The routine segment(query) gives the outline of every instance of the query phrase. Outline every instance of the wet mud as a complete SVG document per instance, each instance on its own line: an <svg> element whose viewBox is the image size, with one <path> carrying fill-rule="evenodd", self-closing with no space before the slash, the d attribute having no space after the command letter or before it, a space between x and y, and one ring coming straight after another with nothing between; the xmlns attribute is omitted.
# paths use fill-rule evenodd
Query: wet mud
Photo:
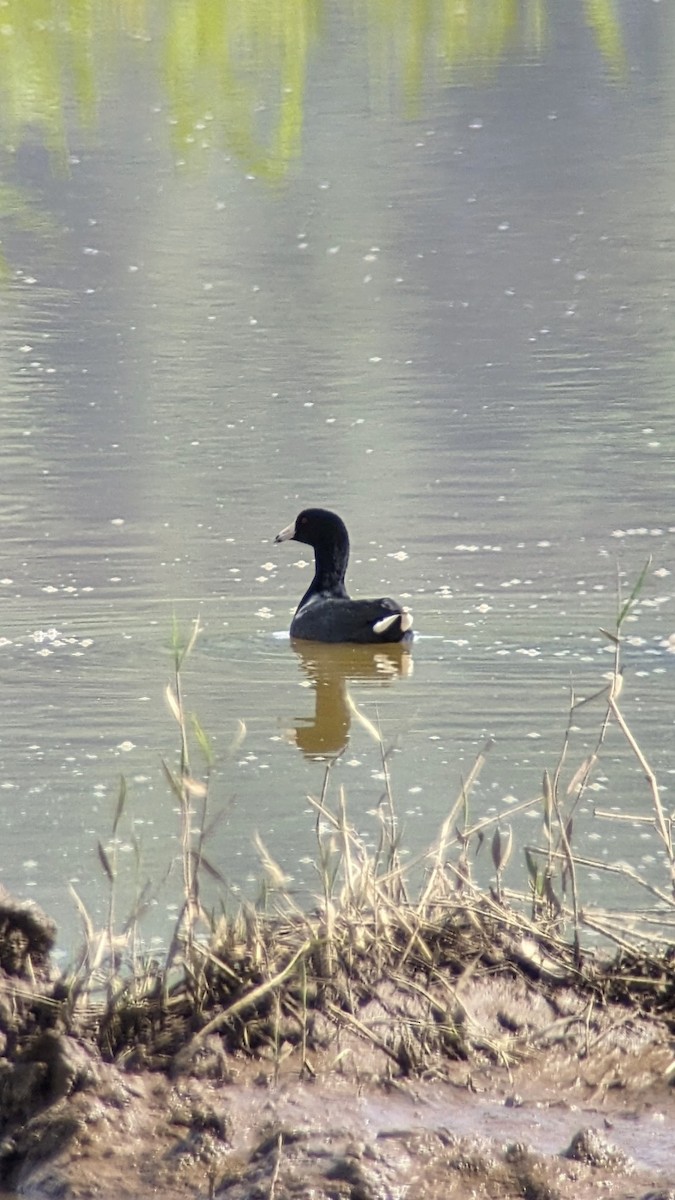
<svg viewBox="0 0 675 1200"><path fill-rule="evenodd" d="M407 1072L387 1054L384 1041L362 1036L361 1029L380 1030L398 996L392 980L387 1004L375 998L338 1033L326 1017L318 1017L311 1046L281 1042L251 1054L230 1050L220 1031L196 1035L186 1027L182 1043L143 1066L137 1052L106 1057L87 1023L80 1025L65 1018L67 1000L49 962L49 928L35 911L5 900L0 906L0 1185L10 1194L68 1200L79 1198L217 1197L228 1200L457 1200L525 1197L529 1200L635 1200L675 1200L675 1111L673 1023L668 1012L655 1015L627 1002L601 1002L564 984L552 990L507 969L470 974L462 986L461 1003L498 1055L476 1052L465 1058L434 1053Z"/></svg>

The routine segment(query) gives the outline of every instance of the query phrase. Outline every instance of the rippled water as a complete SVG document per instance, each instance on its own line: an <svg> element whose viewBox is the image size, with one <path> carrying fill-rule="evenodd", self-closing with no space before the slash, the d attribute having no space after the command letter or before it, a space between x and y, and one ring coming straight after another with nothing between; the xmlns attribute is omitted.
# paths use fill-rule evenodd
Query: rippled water
<svg viewBox="0 0 675 1200"><path fill-rule="evenodd" d="M186 701L214 742L211 808L225 813L209 844L209 856L234 889L256 890L255 831L302 890L313 886L314 813L305 796L320 794L328 756L349 739L331 774L331 796L343 784L353 821L374 839L384 766L367 724L381 728L406 845L416 853L434 836L487 738L496 740L471 798L471 820L536 796L560 752L571 696L597 692L612 664L613 645L598 631L616 619L618 575L625 595L652 556L625 650L624 711L659 776L667 809L673 770L673 476L675 417L672 402L674 19L670 5L622 5L594 26L588 7L548 5L545 30L495 28L476 4L469 34L452 55L441 6L421 43L403 9L332 10L300 27L247 25L243 5L230 36L198 37L197 20L215 19L217 5L147 3L125 29L110 17L72 46L63 29L37 31L31 4L15 11L1 53L10 66L28 46L36 55L33 95L5 108L3 156L0 504L4 535L0 787L4 826L0 881L55 913L68 951L78 928L69 882L99 917L108 897L95 846L108 841L121 772L129 791L118 850L127 894L133 890L134 838L140 843L139 877L160 880L177 852L177 818L159 761L176 753L176 732L162 696L171 676L171 624L204 626L185 674ZM306 547L273 545L274 534L308 502L338 508L350 528L353 550L349 577L356 594L397 594L413 607L419 636L409 657L339 655L317 660L292 648L284 632L309 576ZM594 818L593 805L647 818L652 810L641 769L614 729L575 827L579 850L607 861L623 857L666 887L662 849L650 825ZM604 712L599 703L580 710L564 777L569 779L594 743ZM522 843L541 843L541 810L512 818L519 846L506 878L523 882ZM180 893L177 871L160 889L148 932L164 938ZM592 870L584 896L608 901L607 878ZM60 91L47 90L49 51L64 69ZM632 906L637 896L617 888L612 903ZM92 74L84 72L66 73L67 51Z"/></svg>

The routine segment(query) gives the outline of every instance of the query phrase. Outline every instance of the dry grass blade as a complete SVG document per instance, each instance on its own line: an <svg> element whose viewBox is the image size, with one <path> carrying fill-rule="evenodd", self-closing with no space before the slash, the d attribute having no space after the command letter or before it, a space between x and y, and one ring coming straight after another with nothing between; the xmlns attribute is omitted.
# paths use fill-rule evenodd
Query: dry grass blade
<svg viewBox="0 0 675 1200"><path fill-rule="evenodd" d="M466 817L468 797L473 786L477 780L485 763L487 755L494 744L494 740L490 738L485 743L475 760L468 777L442 825L434 845L427 854L432 860L432 865L428 880L417 904L417 912L423 913L436 888L439 877L443 872L445 860L452 832L455 827L459 811L464 810L466 827ZM476 829L465 832L467 838L472 836Z"/></svg>
<svg viewBox="0 0 675 1200"><path fill-rule="evenodd" d="M269 852L259 835L256 832L253 837L253 842L256 848L262 868L268 881L274 889L284 893L291 881L291 877L283 870Z"/></svg>
<svg viewBox="0 0 675 1200"><path fill-rule="evenodd" d="M382 739L380 731L358 707L348 691L346 697L348 707L352 714L362 727L375 742L381 745Z"/></svg>
<svg viewBox="0 0 675 1200"><path fill-rule="evenodd" d="M584 786L596 764L598 758L597 754L594 752L584 759L577 770L572 777L567 786L566 793L569 796L573 795L581 790Z"/></svg>
<svg viewBox="0 0 675 1200"><path fill-rule="evenodd" d="M672 908L675 903L673 896L659 888L638 874L632 867L624 863L611 864L576 853L575 858L576 867L582 866L600 872L621 877L635 884L651 894L666 906ZM545 855L549 852L542 847L528 847L530 853ZM567 855L561 851L553 851L553 857L566 862Z"/></svg>
<svg viewBox="0 0 675 1200"><path fill-rule="evenodd" d="M672 837L672 824L670 818L666 817L660 795L660 791L655 774L635 738L629 728L619 708L614 695L612 695L609 702L611 710L625 738L638 761L648 781L653 801L656 828L663 843L669 860L673 892L675 896L675 860Z"/></svg>
<svg viewBox="0 0 675 1200"><path fill-rule="evenodd" d="M464 837L468 840L475 838L493 826L497 825L502 821L516 814L521 813L541 804L541 794L516 804L508 804L498 811L465 828Z"/></svg>
<svg viewBox="0 0 675 1200"><path fill-rule="evenodd" d="M351 849L354 834L347 823L345 795L344 789L341 785L339 792L339 810L338 831L341 839L342 847L345 880L347 891L347 898L350 903L355 901L355 875L353 867Z"/></svg>
<svg viewBox="0 0 675 1200"><path fill-rule="evenodd" d="M178 724L182 724L183 715L176 695L172 687L169 683L165 689L165 699L170 712Z"/></svg>
<svg viewBox="0 0 675 1200"><path fill-rule="evenodd" d="M208 785L201 781L187 775L182 779L182 785L190 799L204 799L208 793Z"/></svg>
<svg viewBox="0 0 675 1200"><path fill-rule="evenodd" d="M654 820L653 816L641 815L634 812L618 812L611 810L605 810L598 807L594 807L592 816L602 819L610 820L618 824L623 823L628 823L632 825L637 825L654 826ZM675 818L675 814L671 814L667 819L672 822Z"/></svg>
<svg viewBox="0 0 675 1200"><path fill-rule="evenodd" d="M68 886L70 894L74 901L80 915L83 925L86 943L90 944L94 941L95 932L93 923L85 906L79 895L73 886L70 883Z"/></svg>
<svg viewBox="0 0 675 1200"><path fill-rule="evenodd" d="M247 727L244 721L240 719L237 725L237 730L230 743L227 748L227 757L233 757L239 751L247 735Z"/></svg>

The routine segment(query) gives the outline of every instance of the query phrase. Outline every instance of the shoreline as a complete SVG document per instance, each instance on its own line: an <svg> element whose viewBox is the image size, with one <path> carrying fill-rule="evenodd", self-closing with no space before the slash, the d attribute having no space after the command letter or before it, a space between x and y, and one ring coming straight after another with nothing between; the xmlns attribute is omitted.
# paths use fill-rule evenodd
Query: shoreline
<svg viewBox="0 0 675 1200"><path fill-rule="evenodd" d="M101 1198L196 1197L347 1200L468 1200L469 1196L530 1197L534 1200L589 1200L604 1191L616 1200L675 1196L672 992L675 986L672 955L663 957L663 974L631 1001L623 987L627 969L579 972L546 955L525 969L516 942L477 940L462 970L448 960L437 980L422 983L419 962L409 974L380 970L364 984L363 965L355 965L347 991L342 972L316 980L313 1006L293 1029L294 978L291 970L275 991L276 1035L261 1037L261 1020L270 994L257 985L237 1007L216 1002L196 1010L181 983L173 993L166 980L147 993L111 1049L110 1028L121 1012L77 998L49 959L54 927L33 903L17 903L6 893L0 895L0 1183L32 1200ZM468 951L468 929L455 917L445 934ZM282 921L269 929L272 941L288 936ZM436 1009L445 990L444 1017Z"/></svg>

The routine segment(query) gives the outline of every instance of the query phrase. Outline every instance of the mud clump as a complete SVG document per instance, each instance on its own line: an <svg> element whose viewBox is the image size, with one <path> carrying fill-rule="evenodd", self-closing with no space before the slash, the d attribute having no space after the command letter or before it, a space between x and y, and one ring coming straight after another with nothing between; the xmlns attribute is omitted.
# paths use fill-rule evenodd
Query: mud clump
<svg viewBox="0 0 675 1200"><path fill-rule="evenodd" d="M565 1152L565 1157L603 1169L608 1168L626 1174L630 1173L634 1168L628 1156L610 1142L596 1128L587 1128L577 1132L574 1136L570 1145Z"/></svg>

